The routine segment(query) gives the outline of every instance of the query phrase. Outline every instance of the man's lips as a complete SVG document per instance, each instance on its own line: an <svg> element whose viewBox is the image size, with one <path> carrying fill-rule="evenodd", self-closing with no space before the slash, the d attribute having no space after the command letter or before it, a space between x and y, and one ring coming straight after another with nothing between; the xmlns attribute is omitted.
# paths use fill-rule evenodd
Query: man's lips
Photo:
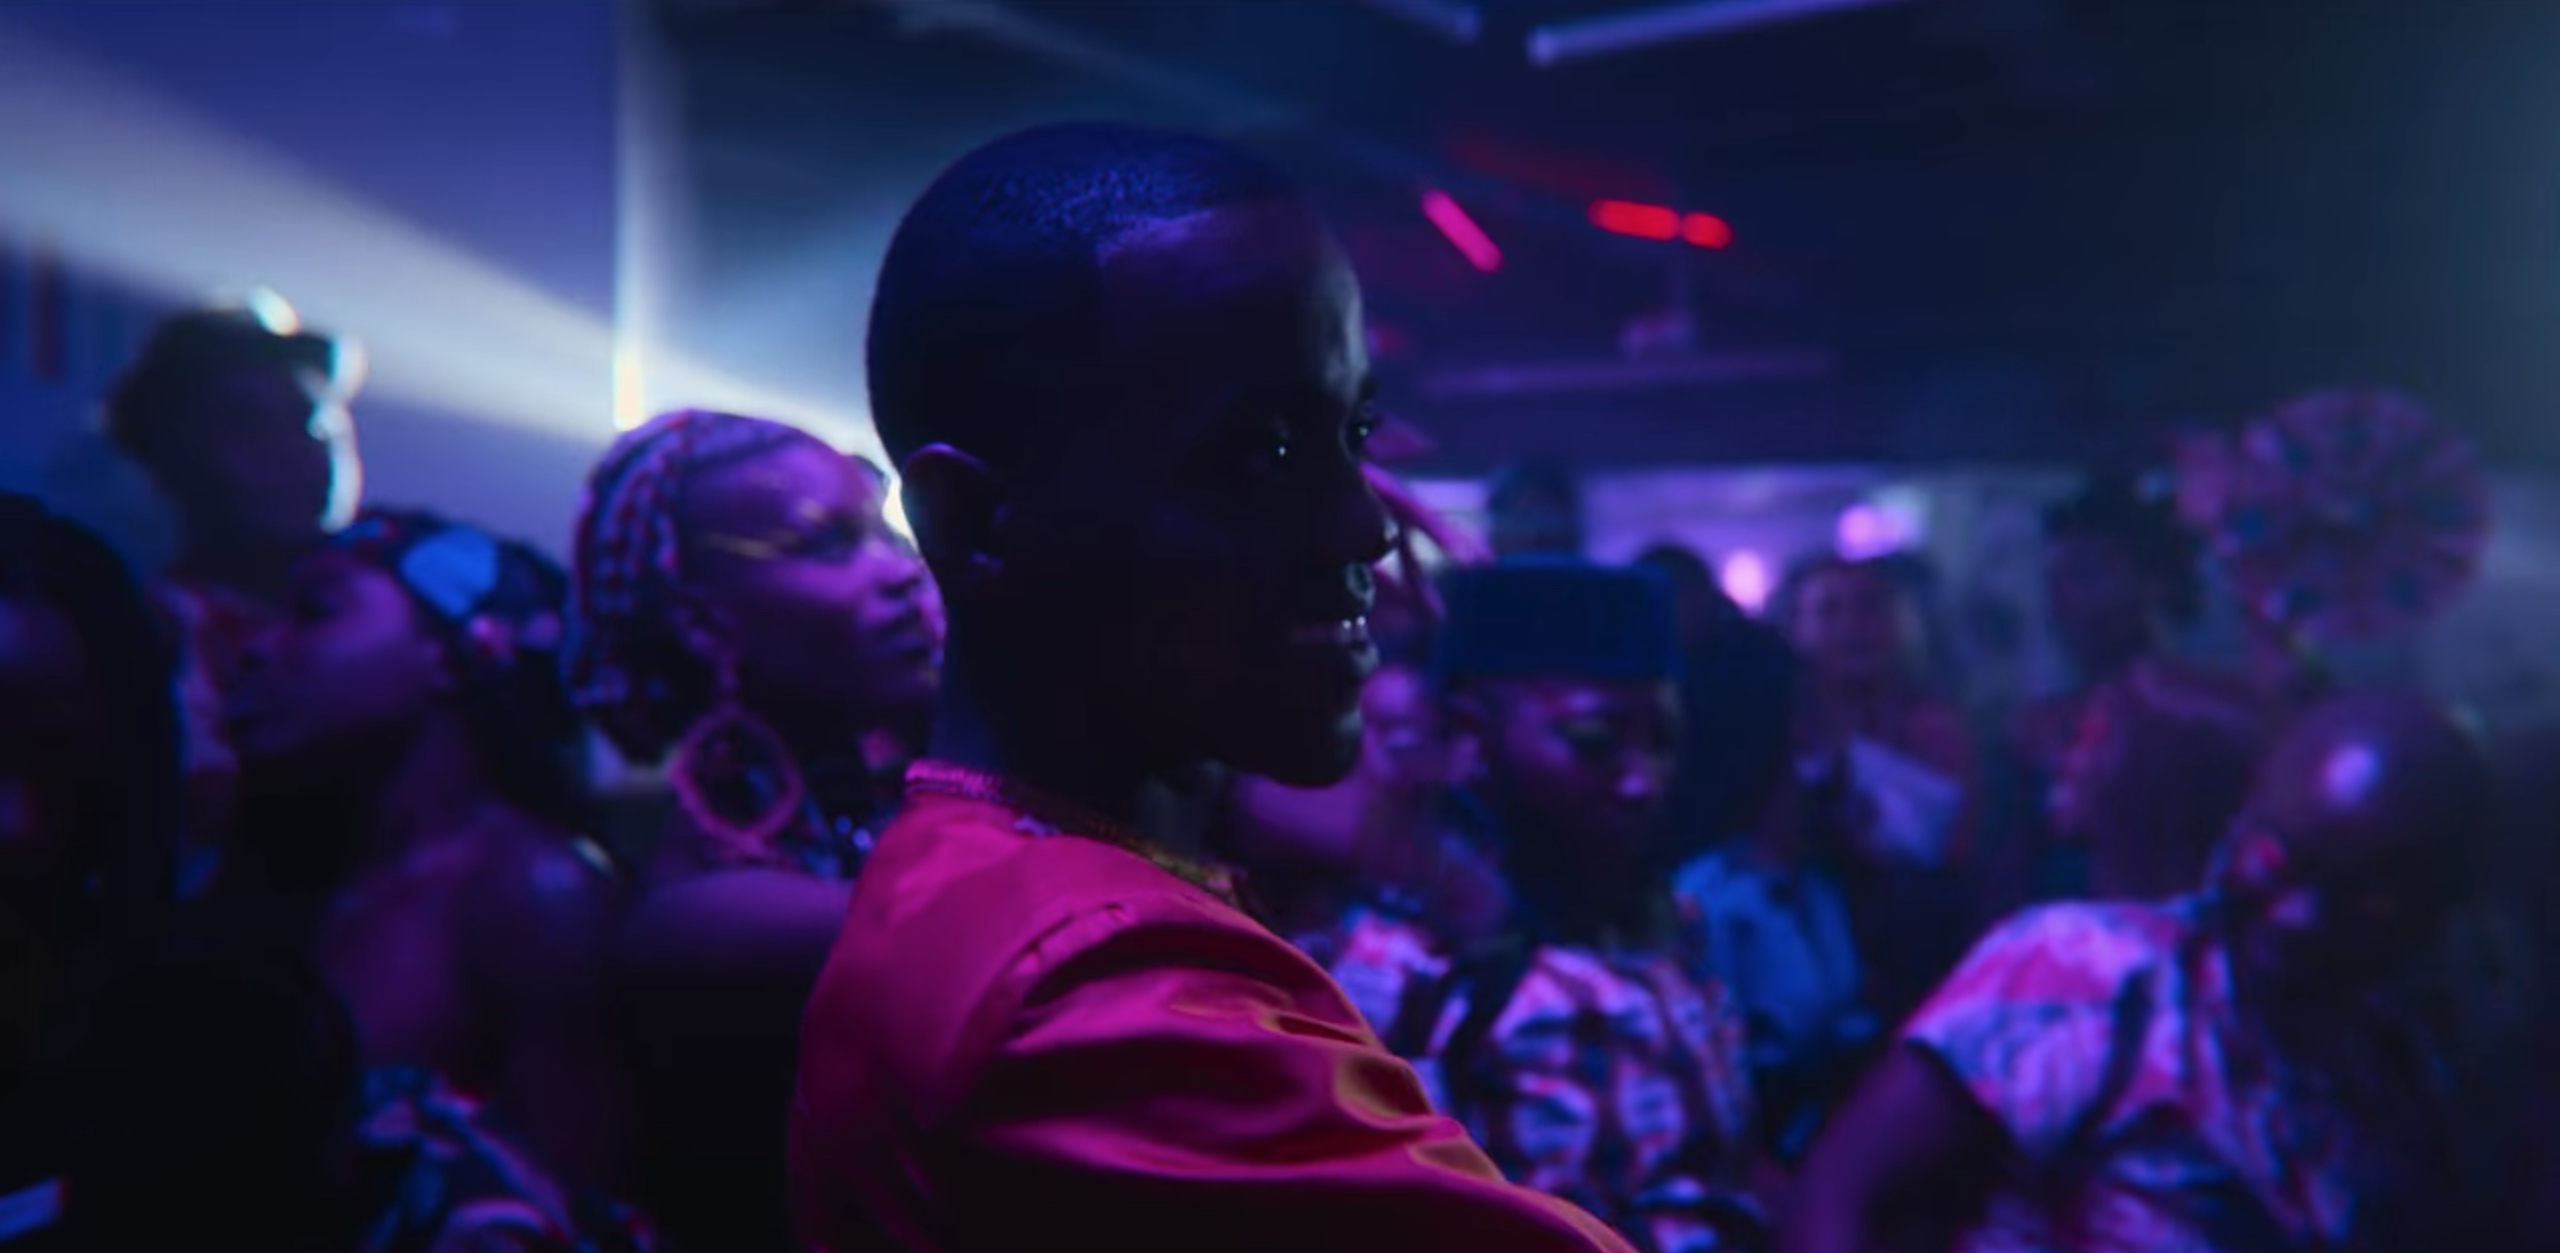
<svg viewBox="0 0 2560 1253"><path fill-rule="evenodd" d="M1288 669L1333 691L1337 685L1353 694L1378 667L1380 656L1366 616L1352 616L1324 621L1302 623L1288 629L1281 638Z"/></svg>

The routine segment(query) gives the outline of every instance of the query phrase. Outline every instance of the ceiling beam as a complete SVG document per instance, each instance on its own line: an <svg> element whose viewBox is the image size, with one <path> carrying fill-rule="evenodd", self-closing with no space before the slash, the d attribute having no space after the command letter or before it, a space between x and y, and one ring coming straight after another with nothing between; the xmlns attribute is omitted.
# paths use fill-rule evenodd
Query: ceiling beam
<svg viewBox="0 0 2560 1253"><path fill-rule="evenodd" d="M903 34L913 36L945 32L966 34L1052 64L1083 72L1130 89L1194 118L1195 128L1226 135L1296 128L1307 121L1303 111L1291 103L1255 94L1161 61L1133 54L1061 23L996 0L860 0L895 17Z"/></svg>
<svg viewBox="0 0 2560 1253"><path fill-rule="evenodd" d="M1545 68L1684 41L1693 41L1840 12L1901 4L1909 0L1699 0L1695 2L1662 5L1552 23L1531 30L1526 44L1531 64Z"/></svg>
<svg viewBox="0 0 2560 1253"><path fill-rule="evenodd" d="M1595 243L1623 243L1591 229L1582 202L1567 203L1509 183L1469 173L1327 121L1296 102L1244 91L1217 79L1134 53L1003 0L852 0L891 14L910 35L946 31L977 37L1032 57L1088 73L1183 112L1191 128L1229 136L1252 134L1290 135L1314 140L1336 160L1368 178L1408 192L1429 186L1463 199L1498 202L1509 213Z"/></svg>
<svg viewBox="0 0 2560 1253"><path fill-rule="evenodd" d="M1463 46L1471 46L1478 42L1483 29L1483 12L1479 5L1458 0L1359 0L1366 6L1426 31L1448 42Z"/></svg>
<svg viewBox="0 0 2560 1253"><path fill-rule="evenodd" d="M1430 401L1546 395L1590 395L1827 378L1837 369L1832 353L1815 349L1688 353L1652 358L1521 364L1441 371L1425 375L1420 381L1420 394Z"/></svg>

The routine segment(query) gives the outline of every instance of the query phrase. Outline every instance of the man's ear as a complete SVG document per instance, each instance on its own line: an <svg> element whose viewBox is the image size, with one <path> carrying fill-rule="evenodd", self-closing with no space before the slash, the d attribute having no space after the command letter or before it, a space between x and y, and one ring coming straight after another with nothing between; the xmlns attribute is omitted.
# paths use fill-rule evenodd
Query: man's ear
<svg viewBox="0 0 2560 1253"><path fill-rule="evenodd" d="M902 469L902 499L918 549L948 595L1000 574L999 530L1005 507L993 473L980 459L946 444L934 444L919 449L907 459Z"/></svg>

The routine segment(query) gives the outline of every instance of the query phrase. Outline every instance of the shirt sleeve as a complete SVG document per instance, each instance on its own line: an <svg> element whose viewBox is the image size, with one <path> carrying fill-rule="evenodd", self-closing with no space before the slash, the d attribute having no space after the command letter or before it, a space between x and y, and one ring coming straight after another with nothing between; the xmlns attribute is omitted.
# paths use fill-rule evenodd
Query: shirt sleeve
<svg viewBox="0 0 2560 1253"><path fill-rule="evenodd" d="M1903 1028L1904 1043L1936 1058L2009 1136L2016 1150L2028 1161L2051 1160L2098 1102L2114 1048L2115 1006L2127 983L2145 965L2150 944L2137 928L2126 927L2104 906L2060 905L2028 910L1997 927Z"/></svg>
<svg viewBox="0 0 2560 1253"><path fill-rule="evenodd" d="M1381 1047L1319 970L1270 934L1187 900L1162 900L1091 910L1048 935L1027 955L1008 995L1021 1007L1004 1039L971 1069L953 1112L968 1196L950 1196L944 1210L978 1226L968 1247L1020 1247L1012 1233L1046 1233L1062 1242L1101 1240L1126 1253L1443 1248L1531 1253L1629 1253L1601 1222L1562 1202L1508 1184L1456 1124L1431 1112L1412 1070Z"/></svg>

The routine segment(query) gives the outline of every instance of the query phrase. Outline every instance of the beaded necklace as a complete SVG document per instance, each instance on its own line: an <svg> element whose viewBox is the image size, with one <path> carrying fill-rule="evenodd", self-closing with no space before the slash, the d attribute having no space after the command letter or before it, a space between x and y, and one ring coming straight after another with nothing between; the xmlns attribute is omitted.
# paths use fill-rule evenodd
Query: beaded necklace
<svg viewBox="0 0 2560 1253"><path fill-rule="evenodd" d="M992 773L938 761L916 761L908 767L905 783L907 796L935 795L994 805L1016 813L1020 828L1037 835L1069 835L1093 840L1129 852L1238 909L1245 908L1236 875L1231 872L1173 852L1126 823L1028 785Z"/></svg>

